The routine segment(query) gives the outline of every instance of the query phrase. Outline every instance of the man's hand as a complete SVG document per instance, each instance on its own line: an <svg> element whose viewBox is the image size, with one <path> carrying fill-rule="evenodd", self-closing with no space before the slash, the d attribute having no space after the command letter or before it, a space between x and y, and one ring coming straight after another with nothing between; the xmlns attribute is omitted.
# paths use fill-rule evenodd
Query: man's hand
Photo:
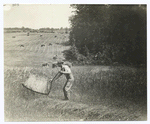
<svg viewBox="0 0 150 124"><path fill-rule="evenodd" d="M59 70L60 73L65 74L70 74L70 72L60 71Z"/></svg>
<svg viewBox="0 0 150 124"><path fill-rule="evenodd" d="M58 66L56 65L58 64L54 63L52 64L52 68L54 68Z"/></svg>

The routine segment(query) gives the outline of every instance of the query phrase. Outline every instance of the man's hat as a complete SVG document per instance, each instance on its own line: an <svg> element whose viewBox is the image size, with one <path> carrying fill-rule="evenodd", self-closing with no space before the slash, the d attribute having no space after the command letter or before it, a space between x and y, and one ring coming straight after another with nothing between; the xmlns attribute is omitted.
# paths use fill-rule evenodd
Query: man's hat
<svg viewBox="0 0 150 124"><path fill-rule="evenodd" d="M68 61L66 61L62 64L68 65L71 69L72 66L72 63Z"/></svg>
<svg viewBox="0 0 150 124"><path fill-rule="evenodd" d="M61 60L56 63L58 64L64 64L64 61Z"/></svg>

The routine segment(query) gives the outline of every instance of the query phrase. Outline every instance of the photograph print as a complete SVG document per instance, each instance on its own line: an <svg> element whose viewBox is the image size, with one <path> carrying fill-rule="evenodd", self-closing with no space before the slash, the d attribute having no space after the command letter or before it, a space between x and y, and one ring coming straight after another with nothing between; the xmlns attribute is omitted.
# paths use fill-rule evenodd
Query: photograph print
<svg viewBox="0 0 150 124"><path fill-rule="evenodd" d="M4 122L36 122L71 121L96 121L100 122L105 121L147 121L147 4L3 4L3 18L4 54Z"/></svg>

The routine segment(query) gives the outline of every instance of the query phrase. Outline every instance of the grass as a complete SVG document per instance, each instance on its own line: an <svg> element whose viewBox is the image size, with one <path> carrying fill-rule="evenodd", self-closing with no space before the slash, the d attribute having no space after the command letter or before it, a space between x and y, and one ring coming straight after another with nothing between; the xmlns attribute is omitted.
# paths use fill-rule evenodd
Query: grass
<svg viewBox="0 0 150 124"><path fill-rule="evenodd" d="M76 86L77 91L80 92L81 96L82 96L85 94L92 97L94 96L93 101L97 101L97 99L116 98L121 99L126 98L124 99L129 99L133 101L139 101L139 98L141 98L145 100L146 103L146 101L147 95L146 97L147 92L146 73L145 69L140 68L140 69L133 68L129 67L107 67L103 66L97 67L93 66L90 66L86 67L75 67L74 71L75 79L76 79L74 83ZM95 72L93 71L96 70Z"/></svg>
<svg viewBox="0 0 150 124"><path fill-rule="evenodd" d="M116 68L107 66L108 67L102 66L83 66L81 67L73 67L72 69L75 79L72 89L70 103L65 103L61 100L63 97L63 93L62 89L66 78L62 77L56 81L53 85L52 90L49 96L39 94L22 87L21 83L26 81L30 74L41 76L47 78L52 78L57 73L57 69L35 68L13 68L5 69L5 105L5 114L6 120L9 119L9 121L20 120L25 120L22 118L27 117L27 120L35 121L36 120L30 116L26 115L29 112L33 114L34 113L35 118L39 115L41 120L43 115L41 115L44 111L46 112L45 117L45 122L48 118L55 119L51 116L58 112L61 121L64 118L69 114L81 119L81 117L84 121L89 120L116 120L138 120L141 118L141 114L145 115L146 113L146 78L144 75L144 69L139 69L124 67L120 67ZM21 115L17 112L19 111L22 113L22 117L18 115ZM73 116L70 120L74 118L76 120ZM46 107L48 109L43 109ZM138 76L142 74L142 76Z"/></svg>

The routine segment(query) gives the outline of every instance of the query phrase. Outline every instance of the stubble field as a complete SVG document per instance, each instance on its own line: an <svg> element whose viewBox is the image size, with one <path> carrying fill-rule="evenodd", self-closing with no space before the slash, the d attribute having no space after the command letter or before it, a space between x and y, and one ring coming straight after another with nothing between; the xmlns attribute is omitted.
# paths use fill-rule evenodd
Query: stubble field
<svg viewBox="0 0 150 124"><path fill-rule="evenodd" d="M49 66L42 66L43 63L52 62L53 55L57 55L61 58L63 58L62 51L70 48L67 46L63 46L61 43L68 41L69 34L53 33L44 33L41 37L39 33L31 33L29 37L24 33L5 33L4 36L4 100L5 121L120 121L143 120L147 120L147 87L146 68L140 68L121 66L73 66L72 70L75 80L71 92L71 100L66 102L67 101L62 101L63 97L63 92L62 88L66 79L63 76L54 83L51 92L48 96L39 94L29 90L23 87L21 83L26 81L31 73L48 78L53 78L58 70L51 68L51 63L49 63Z"/></svg>

